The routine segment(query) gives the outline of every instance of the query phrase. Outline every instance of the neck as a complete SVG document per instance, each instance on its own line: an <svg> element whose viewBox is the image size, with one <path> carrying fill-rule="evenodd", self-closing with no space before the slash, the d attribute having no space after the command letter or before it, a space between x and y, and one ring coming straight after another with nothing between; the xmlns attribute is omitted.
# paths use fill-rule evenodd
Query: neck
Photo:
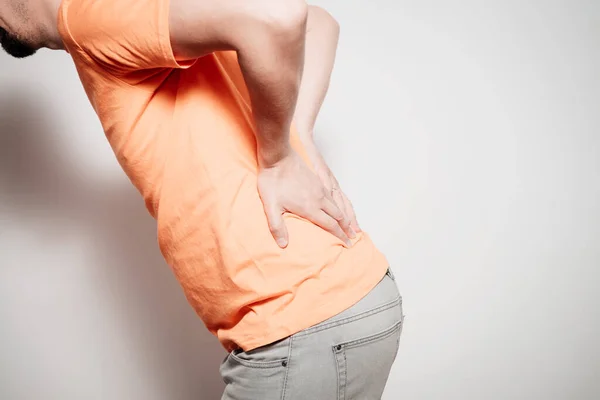
<svg viewBox="0 0 600 400"><path fill-rule="evenodd" d="M58 30L57 17L58 19L58 11L62 0L45 0L39 2L39 30L40 46L41 46L56 50L64 48L63 42Z"/></svg>

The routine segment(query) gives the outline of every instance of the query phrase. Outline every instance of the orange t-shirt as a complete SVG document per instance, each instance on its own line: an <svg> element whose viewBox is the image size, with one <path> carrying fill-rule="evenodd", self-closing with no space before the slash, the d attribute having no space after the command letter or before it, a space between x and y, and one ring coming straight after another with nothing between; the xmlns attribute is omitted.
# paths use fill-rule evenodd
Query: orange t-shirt
<svg viewBox="0 0 600 400"><path fill-rule="evenodd" d="M289 247L280 250L271 235L257 188L257 157L249 97L234 52L216 52L194 61L180 62L174 58L169 37L169 0L64 0L59 11L59 29L67 50L72 57L86 92L122 168L143 197L150 214L157 220L159 245L163 256L174 272L189 301L210 331L217 336L226 349L240 347L246 351L288 336L327 319L355 304L379 282L388 267L387 262L365 233L360 233L350 249L337 238L305 220L290 214L284 215L289 234ZM294 149L306 157L296 133L292 128L291 136Z"/></svg>

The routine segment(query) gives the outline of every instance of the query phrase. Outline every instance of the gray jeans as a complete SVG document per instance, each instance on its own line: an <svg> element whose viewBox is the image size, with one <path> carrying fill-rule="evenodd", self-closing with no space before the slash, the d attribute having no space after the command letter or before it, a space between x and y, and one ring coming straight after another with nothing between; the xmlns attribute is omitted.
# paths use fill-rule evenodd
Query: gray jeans
<svg viewBox="0 0 600 400"><path fill-rule="evenodd" d="M390 269L387 274L371 292L354 306L328 320L275 343L247 352L239 350L231 352L221 365L220 371L226 385L222 400L380 400L398 351L403 321L402 300Z"/></svg>

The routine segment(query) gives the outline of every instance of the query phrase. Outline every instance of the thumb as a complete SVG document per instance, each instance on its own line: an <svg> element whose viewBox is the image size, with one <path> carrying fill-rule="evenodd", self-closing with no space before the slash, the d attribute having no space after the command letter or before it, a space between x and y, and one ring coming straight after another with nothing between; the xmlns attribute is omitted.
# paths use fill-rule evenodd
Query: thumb
<svg viewBox="0 0 600 400"><path fill-rule="evenodd" d="M285 248L288 244L288 234L283 217L283 212L279 209L275 208L271 208L266 211L267 222L269 226L270 232L280 248Z"/></svg>

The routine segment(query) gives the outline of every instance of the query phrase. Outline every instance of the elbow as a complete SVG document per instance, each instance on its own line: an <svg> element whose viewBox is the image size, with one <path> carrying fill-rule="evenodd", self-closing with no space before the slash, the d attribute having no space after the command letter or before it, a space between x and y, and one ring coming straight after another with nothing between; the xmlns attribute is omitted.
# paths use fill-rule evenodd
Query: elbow
<svg viewBox="0 0 600 400"><path fill-rule="evenodd" d="M308 6L304 0L256 0L254 1L242 1L243 6L231 12L236 18L228 18L227 25L233 28L227 31L228 42L240 55L244 56L260 54L264 57L274 57L280 59L282 53L288 54L302 48L305 41L308 16Z"/></svg>
<svg viewBox="0 0 600 400"><path fill-rule="evenodd" d="M304 0L269 0L260 2L264 4L254 9L254 17L270 35L278 39L286 41L291 40L303 40L305 33L309 12L309 8Z"/></svg>

